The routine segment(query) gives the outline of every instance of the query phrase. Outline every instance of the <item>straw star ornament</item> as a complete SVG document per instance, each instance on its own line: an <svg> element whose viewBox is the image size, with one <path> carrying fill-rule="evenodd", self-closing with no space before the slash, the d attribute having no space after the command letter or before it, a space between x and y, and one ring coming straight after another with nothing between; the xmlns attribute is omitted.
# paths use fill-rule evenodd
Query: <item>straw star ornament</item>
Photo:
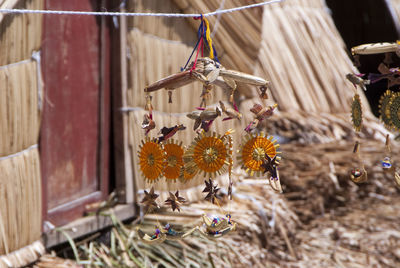
<svg viewBox="0 0 400 268"><path fill-rule="evenodd" d="M141 202L145 207L147 211L148 209L149 211L155 208L159 208L158 204L157 203L155 200L157 199L159 195L154 193L154 187L152 187L149 193L145 189L144 192L145 196L143 198Z"/></svg>
<svg viewBox="0 0 400 268"><path fill-rule="evenodd" d="M209 181L205 181L206 186L203 191L203 193L206 192L208 193L206 197L205 196L205 200L207 200L213 203L214 203L215 198L220 199L218 195L218 191L221 189L216 186L218 185L214 185L213 181L210 178Z"/></svg>
<svg viewBox="0 0 400 268"><path fill-rule="evenodd" d="M165 204L170 205L173 211L175 211L176 208L180 213L180 206L184 203L186 202L185 198L179 196L179 191L175 191L177 192L174 194L170 192L169 193L170 196L169 197L165 202Z"/></svg>

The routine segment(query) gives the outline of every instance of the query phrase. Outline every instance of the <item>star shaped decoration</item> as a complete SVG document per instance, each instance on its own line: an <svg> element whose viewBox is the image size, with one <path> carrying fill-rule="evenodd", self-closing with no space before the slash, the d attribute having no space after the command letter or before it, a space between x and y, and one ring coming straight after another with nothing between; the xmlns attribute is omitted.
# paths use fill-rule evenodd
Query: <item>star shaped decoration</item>
<svg viewBox="0 0 400 268"><path fill-rule="evenodd" d="M170 192L169 193L170 196L169 197L165 202L165 204L170 205L173 211L175 211L176 208L180 213L180 206L185 202L186 202L185 198L179 196L179 191L175 191L177 192L174 194Z"/></svg>
<svg viewBox="0 0 400 268"><path fill-rule="evenodd" d="M277 176L277 171L276 154L272 159L267 155L269 154L265 154L265 159L262 159L263 163L261 165L262 168L264 168L264 174L267 172L269 172L271 176L271 177L276 178Z"/></svg>
<svg viewBox="0 0 400 268"><path fill-rule="evenodd" d="M214 185L212 180L210 178L209 181L205 181L206 187L204 188L203 193L206 192L207 192L207 197L206 195L205 200L207 200L213 203L216 198L220 199L220 198L217 193L221 189L216 186L218 185Z"/></svg>
<svg viewBox="0 0 400 268"><path fill-rule="evenodd" d="M145 196L143 198L141 202L145 206L146 210L150 211L151 210L154 208L159 208L159 207L155 200L157 199L159 195L154 193L154 187L152 187L149 193L145 189L144 192Z"/></svg>

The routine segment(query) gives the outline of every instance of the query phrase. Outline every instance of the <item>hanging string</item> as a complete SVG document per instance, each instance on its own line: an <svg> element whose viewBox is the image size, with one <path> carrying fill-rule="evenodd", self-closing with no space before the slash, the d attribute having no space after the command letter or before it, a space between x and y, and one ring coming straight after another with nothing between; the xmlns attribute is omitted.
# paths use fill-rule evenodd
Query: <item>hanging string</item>
<svg viewBox="0 0 400 268"><path fill-rule="evenodd" d="M197 49L196 55L192 68L189 70L191 71L195 70L198 57L199 53L200 50L201 52L201 57L204 57L204 48L205 44L207 44L209 51L209 58L214 59L219 63L219 61L216 57L217 54L214 46L212 43L211 33L209 23L207 19L201 14L200 17L194 17L195 21L196 20L200 19L201 21L198 31L198 40L190 56L185 65L185 67L181 68L181 72L182 71L187 68L187 66L189 63L193 55L195 50ZM204 39L208 40L207 41L206 43Z"/></svg>
<svg viewBox="0 0 400 268"><path fill-rule="evenodd" d="M157 17L175 17L180 18L195 17L199 17L199 14L192 14L170 13L134 13L128 12L124 13L118 12L98 12L76 11L50 10L40 10L18 9L0 9L0 13L17 14L38 14L61 15L80 15L103 16L122 16L129 17L134 16ZM244 6L228 9L221 10L217 10L213 12L205 13L202 17L214 16L216 15L230 13L250 8L258 7L275 3L283 2L285 0L273 0Z"/></svg>
<svg viewBox="0 0 400 268"><path fill-rule="evenodd" d="M203 58L203 53L204 31L205 33L204 26L204 21L203 16L201 13L200 17L194 17L195 20L200 19L201 21L198 31L198 37L199 41L198 42L199 44L197 50L196 56L192 67L190 70L191 71L195 70L198 57L199 53L199 51L201 51L201 55ZM186 65L190 61L191 55L187 62Z"/></svg>
<svg viewBox="0 0 400 268"><path fill-rule="evenodd" d="M210 36L210 29L208 20L206 18L202 19L204 20L206 28L205 34L206 36L206 38L210 52L209 53L209 58L214 59L214 55L213 53L214 51L212 43L212 40Z"/></svg>

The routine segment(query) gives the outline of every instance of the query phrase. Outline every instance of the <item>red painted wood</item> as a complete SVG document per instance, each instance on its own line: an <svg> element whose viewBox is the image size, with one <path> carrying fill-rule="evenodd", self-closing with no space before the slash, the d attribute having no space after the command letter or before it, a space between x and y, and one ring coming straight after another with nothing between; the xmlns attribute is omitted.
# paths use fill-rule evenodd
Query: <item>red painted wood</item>
<svg viewBox="0 0 400 268"><path fill-rule="evenodd" d="M105 38L101 39L101 19L93 16L57 16L45 15L44 20L44 26L42 50L42 69L45 88L40 144L41 164L43 181L44 205L44 218L56 225L61 225L81 216L84 210L84 205L102 199L107 195L109 174L108 173L110 104L109 71L109 39L108 28L103 32ZM77 10L96 11L98 7L91 5L97 1L81 0L46 0L46 9L53 10Z"/></svg>

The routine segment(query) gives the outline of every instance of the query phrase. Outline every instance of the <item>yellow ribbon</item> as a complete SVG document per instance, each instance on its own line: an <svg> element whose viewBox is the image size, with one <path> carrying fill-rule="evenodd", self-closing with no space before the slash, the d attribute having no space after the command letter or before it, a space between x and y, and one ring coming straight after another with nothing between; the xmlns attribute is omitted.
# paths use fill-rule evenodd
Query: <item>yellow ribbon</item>
<svg viewBox="0 0 400 268"><path fill-rule="evenodd" d="M204 21L206 25L206 37L208 45L210 49L209 57L212 59L214 59L213 49L212 44L212 40L210 34L210 29L208 20L205 18L203 18Z"/></svg>

